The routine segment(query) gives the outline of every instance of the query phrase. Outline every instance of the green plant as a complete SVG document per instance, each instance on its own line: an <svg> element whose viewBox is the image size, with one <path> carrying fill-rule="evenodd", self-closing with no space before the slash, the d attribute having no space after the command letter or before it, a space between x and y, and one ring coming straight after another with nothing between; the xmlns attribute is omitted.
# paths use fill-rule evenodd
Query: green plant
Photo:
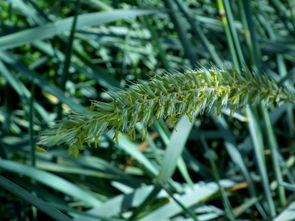
<svg viewBox="0 0 295 221"><path fill-rule="evenodd" d="M295 94L294 73L295 51L294 42L295 13L293 1L263 0L259 1L199 0L90 0L47 1L43 0L1 0L0 70L0 220L33 220L113 221L136 220L142 221L159 220L214 220L218 221L239 220L274 220L279 221L295 219L294 207L295 187L295 157L294 102L289 92ZM143 100L143 111L134 107L126 109L128 114L134 109L141 113L133 133L136 139L131 141L124 133L132 132L131 117L122 117L123 112L118 112L119 119L126 119L128 129L118 128L119 121L106 121L109 125L101 133L99 148L85 148L77 158L67 156L66 139L60 139L61 144L42 149L36 146L36 135L56 122L50 139L56 139L61 131L67 132L63 122L73 119L73 134L87 138L92 119L102 113L111 114L113 107L123 106L105 92L120 88L121 92L110 92L124 100L137 84L140 88L136 92L140 99L135 98L131 101ZM219 68L229 66L237 70L246 67L257 72L241 71L240 75L245 78L250 74L253 81L246 80L234 86L228 78L233 77L239 82L234 70L223 70L218 86L232 87L228 102L220 108L218 104L226 92L219 96L201 81L206 77L195 74L201 86L191 87L185 79L189 71L182 74L160 75L164 71L172 73L182 67L196 68L196 63L208 68L212 64ZM154 75L158 76L143 83L155 93L160 93L152 83L157 79L170 94L161 100L163 112L160 118L155 117L158 101L149 115L155 118L144 119L144 113L149 111L147 102L156 100L144 90L141 80ZM192 112L187 112L189 92L193 90L205 99L190 99L190 104L195 105ZM263 78L271 75L274 90L254 79ZM175 77L173 86L166 87L162 79ZM243 89L235 105L232 101L238 89ZM79 144L71 145L69 150L78 154ZM95 146L95 138L80 141ZM105 101L92 105L93 109L88 110L92 100ZM143 143L140 137L148 129L148 133ZM118 135L118 143L112 141L113 134ZM194 113L192 122L185 116ZM275 101L275 91L282 95ZM169 115L166 106L174 108ZM138 83L128 88L129 81ZM281 105L276 102L283 103L290 98L290 103ZM238 87L247 82L248 88ZM74 112L67 117L68 108ZM183 105L182 113L176 111ZM206 113L200 116L198 109ZM179 120L175 126L170 123ZM74 132L81 125L79 133ZM108 111L101 108L112 107ZM228 117L230 109L233 117ZM256 103L255 99L264 101Z"/></svg>
<svg viewBox="0 0 295 221"><path fill-rule="evenodd" d="M111 98L111 102L103 102L93 101L90 113L75 113L69 114L67 118L57 124L52 128L42 133L39 144L48 146L57 145L65 143L69 146L69 153L74 152L75 157L83 148L83 144L86 143L91 146L90 142L94 141L96 146L101 135L112 129L115 130L114 137L117 141L119 131L128 133L133 141L136 136L136 125L139 121L142 125L142 135L144 139L146 133L147 127L151 125L155 120L163 118L173 124L179 120L181 116L186 115L191 119L194 112L198 110L202 113L208 111L220 113L222 108L228 107L232 112L242 106L249 104L255 104L262 101L269 105L273 105L279 103L294 102L294 96L288 91L282 87L278 87L276 83L265 75L254 74L248 70L244 70L240 73L230 69L224 69L213 68L209 69L201 68L203 69L192 70L176 74L166 74L162 76L157 76L146 82L142 81L129 87L129 90L123 90L108 93Z"/></svg>

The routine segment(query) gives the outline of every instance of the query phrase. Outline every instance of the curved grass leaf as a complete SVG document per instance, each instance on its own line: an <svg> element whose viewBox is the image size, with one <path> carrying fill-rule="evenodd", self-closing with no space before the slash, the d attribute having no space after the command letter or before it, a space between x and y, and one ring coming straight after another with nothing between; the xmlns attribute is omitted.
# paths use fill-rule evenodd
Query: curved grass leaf
<svg viewBox="0 0 295 221"><path fill-rule="evenodd" d="M26 44L31 43L35 41L47 39L52 37L55 35L69 31L70 31L73 17L69 17L52 23L40 26L36 28L29 29L15 33L0 37L0 50L5 50L10 49ZM76 27L78 29L84 27L97 25L101 25L106 23L128 18L130 18L138 16L154 14L160 11L157 10L139 9L118 9L113 11L95 13L91 13L80 15L78 17L78 21Z"/></svg>
<svg viewBox="0 0 295 221"><path fill-rule="evenodd" d="M5 170L27 176L43 184L63 193L70 196L74 197L75 199L79 199L84 202L90 205L95 206L102 204L99 200L89 193L72 183L62 178L50 173L34 168L18 163L12 161L0 159L0 168Z"/></svg>

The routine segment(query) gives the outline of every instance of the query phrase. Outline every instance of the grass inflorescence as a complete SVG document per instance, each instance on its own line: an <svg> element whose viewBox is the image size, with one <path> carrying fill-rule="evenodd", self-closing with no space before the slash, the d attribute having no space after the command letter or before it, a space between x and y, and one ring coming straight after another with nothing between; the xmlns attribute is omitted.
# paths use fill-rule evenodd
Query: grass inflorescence
<svg viewBox="0 0 295 221"><path fill-rule="evenodd" d="M129 134L130 138L134 140L136 136L136 125L139 121L142 125L142 133L144 138L147 129L156 119L166 119L173 124L179 120L181 116L186 115L190 118L197 109L200 113L209 112L220 113L222 108L227 107L233 112L240 107L249 104L255 104L262 101L269 105L274 105L287 102L294 102L294 96L285 89L277 86L276 82L265 75L255 74L247 69L239 73L231 69L221 69L215 68L207 69L204 68L195 70L189 70L183 73L171 74L166 74L161 76L157 76L146 82L142 81L129 87L127 90L121 90L117 92L108 92L111 98L111 102L92 101L91 112L87 113L72 113L68 115L66 119L58 123L52 128L42 133L39 144L49 146L66 143L69 146L70 154L73 150L75 155L82 149L84 143L90 144L93 140L96 147L99 137L113 128L115 132L114 139L117 139L119 131Z"/></svg>

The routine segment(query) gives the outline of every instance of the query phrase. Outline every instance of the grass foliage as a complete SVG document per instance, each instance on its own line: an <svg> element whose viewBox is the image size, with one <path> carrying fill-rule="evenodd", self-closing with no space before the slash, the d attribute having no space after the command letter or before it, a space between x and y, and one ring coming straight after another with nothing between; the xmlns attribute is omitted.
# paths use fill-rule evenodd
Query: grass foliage
<svg viewBox="0 0 295 221"><path fill-rule="evenodd" d="M257 1L201 0L64 0L56 1L34 0L0 0L0 221L54 220L65 221L109 221L136 220L145 221L238 220L277 221L294 220L295 176L294 110L295 6L292 0L261 0ZM69 157L67 147L73 155Z"/></svg>

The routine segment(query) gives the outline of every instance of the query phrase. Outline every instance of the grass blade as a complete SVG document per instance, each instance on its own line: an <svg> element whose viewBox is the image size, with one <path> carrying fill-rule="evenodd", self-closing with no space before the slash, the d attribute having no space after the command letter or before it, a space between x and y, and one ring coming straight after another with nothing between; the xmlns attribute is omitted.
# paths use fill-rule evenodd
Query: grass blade
<svg viewBox="0 0 295 221"><path fill-rule="evenodd" d="M274 219L274 221L282 221L295 220L295 211L294 213L295 207L295 202L292 202L289 206Z"/></svg>
<svg viewBox="0 0 295 221"><path fill-rule="evenodd" d="M49 216L58 221L71 221L71 219L65 215L55 208L36 197L18 185L12 182L6 178L0 175L0 186L13 194L26 201L33 205L40 210Z"/></svg>
<svg viewBox="0 0 295 221"><path fill-rule="evenodd" d="M257 161L257 165L259 170L260 176L261 174L262 183L264 191L267 201L269 209L269 213L270 217L274 217L276 214L276 212L273 200L271 194L269 182L266 170L267 171L265 163L264 154L264 147L262 138L262 134L257 122L259 122L258 121L250 107L247 108L247 112L249 119L249 128L253 142L255 155Z"/></svg>
<svg viewBox="0 0 295 221"><path fill-rule="evenodd" d="M34 79L36 84L41 88L47 92L53 95L59 99L63 103L68 105L72 110L79 112L87 112L87 109L72 99L71 99L64 94L59 88L51 84L44 78L28 68L24 64L20 62L10 54L6 52L0 52L0 57L4 62L9 64L13 69L15 69L21 74L29 78L30 79Z"/></svg>
<svg viewBox="0 0 295 221"><path fill-rule="evenodd" d="M214 182L205 183L201 182L202 183L195 183L193 189L181 195L175 194L175 196L182 204L188 208L207 199L214 194L218 193L218 187L216 183ZM184 210L174 201L170 201L170 202L159 208L153 211L147 215L140 219L140 221L145 221L164 220L168 220L172 217L182 212ZM221 180L220 183L223 188L227 188L233 186L234 184L232 181L228 180Z"/></svg>
<svg viewBox="0 0 295 221"><path fill-rule="evenodd" d="M225 213L228 219L232 221L236 220L235 219L234 214L233 214L231 205L223 187L221 186L220 181L220 176L218 171L217 166L215 162L217 158L217 156L214 150L210 149L206 141L203 137L201 137L201 141L205 151L205 157L208 158L209 161L212 169L213 176L218 187L221 197L223 205L225 209Z"/></svg>
<svg viewBox="0 0 295 221"><path fill-rule="evenodd" d="M164 156L163 163L161 167L160 172L157 178L157 180L161 183L166 183L170 179L173 174L180 156L181 155L190 132L193 125L193 123L189 121L188 117L185 116L181 118L181 119L176 126L175 129L172 134Z"/></svg>
<svg viewBox="0 0 295 221"><path fill-rule="evenodd" d="M279 185L283 181L281 169L279 164L278 147L277 141L270 121L269 115L265 106L266 105L262 105L262 112L266 128L266 133L268 138L271 151L272 161L274 169L276 179ZM281 205L284 206L286 203L286 197L285 192L283 186L278 185L278 191Z"/></svg>
<svg viewBox="0 0 295 221"><path fill-rule="evenodd" d="M24 175L29 177L41 183L66 194L73 197L77 199L79 199L89 204L89 205L96 206L102 203L99 200L89 193L83 190L79 187L64 179L55 175L41 170L24 165L11 161L2 159L1 161L0 159L0 168L5 170L8 171Z"/></svg>
<svg viewBox="0 0 295 221"><path fill-rule="evenodd" d="M73 44L75 35L76 28L78 17L79 10L80 6L80 0L76 0L75 13L73 21L71 26L70 35L67 43L65 55L65 59L63 67L63 70L60 83L60 88L63 92L65 90L65 86L69 76L69 69L71 64L71 60L73 48ZM58 107L58 119L62 119L62 107L61 102Z"/></svg>
<svg viewBox="0 0 295 221"><path fill-rule="evenodd" d="M70 31L73 17L68 18L64 19L58 21L35 28L29 29L15 33L0 37L0 50L5 50L10 49L26 44L31 43L35 41L47 39L52 37L55 35L66 32L66 31ZM78 16L78 21L76 27L76 29L89 26L100 25L111 22L123 19L130 18L138 16L155 14L159 12L158 10L136 9L119 9L106 12L92 13L85 14Z"/></svg>

